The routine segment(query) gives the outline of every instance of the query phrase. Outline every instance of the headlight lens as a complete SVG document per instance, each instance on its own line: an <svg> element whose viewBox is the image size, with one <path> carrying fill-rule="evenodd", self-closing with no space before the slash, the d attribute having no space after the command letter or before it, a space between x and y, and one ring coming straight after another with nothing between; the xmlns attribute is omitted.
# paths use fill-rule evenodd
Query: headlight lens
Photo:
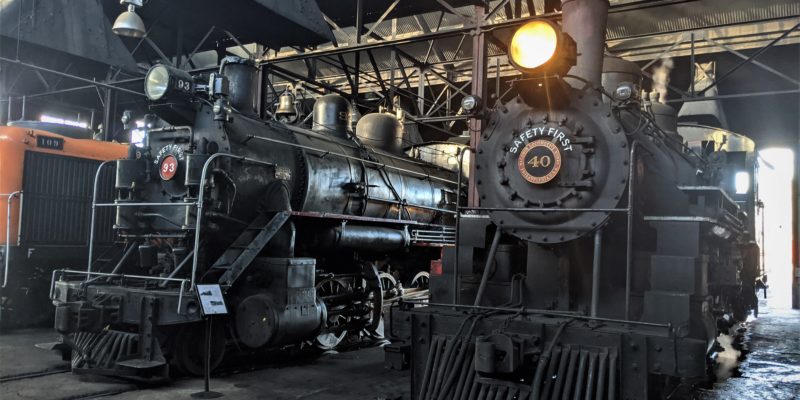
<svg viewBox="0 0 800 400"><path fill-rule="evenodd" d="M157 65L149 70L145 79L145 93L150 100L160 100L165 94L168 87L170 76L168 69L163 65Z"/></svg>
<svg viewBox="0 0 800 400"><path fill-rule="evenodd" d="M558 44L558 36L553 25L547 22L540 20L527 23L517 30L511 40L508 53L513 63L522 68L529 69L533 69L541 66L550 60L555 55Z"/></svg>

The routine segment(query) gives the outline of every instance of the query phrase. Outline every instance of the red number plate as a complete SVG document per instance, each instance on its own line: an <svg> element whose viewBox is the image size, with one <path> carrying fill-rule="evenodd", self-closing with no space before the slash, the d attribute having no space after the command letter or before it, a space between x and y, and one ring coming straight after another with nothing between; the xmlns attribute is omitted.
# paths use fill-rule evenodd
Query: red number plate
<svg viewBox="0 0 800 400"><path fill-rule="evenodd" d="M167 155L162 161L160 168L160 175L163 180L169 180L173 179L176 174L178 166L178 162L176 158L172 155Z"/></svg>

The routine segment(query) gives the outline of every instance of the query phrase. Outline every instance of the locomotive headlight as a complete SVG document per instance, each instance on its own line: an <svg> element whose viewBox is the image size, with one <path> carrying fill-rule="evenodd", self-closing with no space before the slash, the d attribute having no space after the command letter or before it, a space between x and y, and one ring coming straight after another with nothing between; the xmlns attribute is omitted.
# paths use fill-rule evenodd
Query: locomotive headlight
<svg viewBox="0 0 800 400"><path fill-rule="evenodd" d="M750 176L748 172L744 171L740 171L735 174L734 179L734 183L736 194L748 194L750 187Z"/></svg>
<svg viewBox="0 0 800 400"><path fill-rule="evenodd" d="M150 100L155 101L175 96L180 97L186 97L191 94L194 88L194 84L192 76L185 71L161 64L159 64L150 68L145 78L145 83L144 87L145 93Z"/></svg>
<svg viewBox="0 0 800 400"><path fill-rule="evenodd" d="M463 98L461 104L462 107L465 112L470 114L474 113L478 111L482 103L481 99L477 96L472 95L468 95Z"/></svg>
<svg viewBox="0 0 800 400"><path fill-rule="evenodd" d="M546 20L534 20L523 25L515 32L509 44L508 55L510 62L518 69L525 73L534 73L538 71L545 71L559 75L564 73L575 63L576 55L575 43L569 36L560 31L556 25Z"/></svg>

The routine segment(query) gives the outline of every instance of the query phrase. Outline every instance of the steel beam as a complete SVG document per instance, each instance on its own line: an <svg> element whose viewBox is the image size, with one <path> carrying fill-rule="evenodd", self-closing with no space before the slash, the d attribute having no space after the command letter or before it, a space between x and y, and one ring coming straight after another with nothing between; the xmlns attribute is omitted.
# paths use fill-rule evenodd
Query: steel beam
<svg viewBox="0 0 800 400"><path fill-rule="evenodd" d="M484 20L485 9L480 6L475 6L474 20L475 26L473 31L472 50L473 54L472 75L472 87L471 94L482 99L486 99L486 83L488 56L488 50L486 40L486 33L483 29L482 25ZM474 150L470 152L470 176L474 177L475 159L475 154L477 150L483 128L483 118L475 116L469 120L470 147ZM475 207L479 206L479 198L475 179L470 179L468 185L468 207Z"/></svg>
<svg viewBox="0 0 800 400"><path fill-rule="evenodd" d="M392 11L393 11L400 1L401 0L395 0L384 12L367 32L365 35L368 36L373 33L374 29L383 22L388 15Z"/></svg>
<svg viewBox="0 0 800 400"><path fill-rule="evenodd" d="M750 59L751 63L763 69L796 85L800 85L800 81L797 80L781 72L776 70L761 62L754 59ZM711 39L706 36L704 39L710 43L714 45L722 48L730 53L735 55L743 60L747 60L748 58L746 55L724 44Z"/></svg>
<svg viewBox="0 0 800 400"><path fill-rule="evenodd" d="M714 87L720 82L729 76L737 70L746 64L750 62L780 41L787 37L792 32L800 27L800 22L778 37L746 59L742 61L713 82L709 86L697 93L698 96L703 94L709 90Z"/></svg>
<svg viewBox="0 0 800 400"><path fill-rule="evenodd" d="M144 97L145 95L142 93L101 82L58 71L17 60L1 57L0 58L0 62L3 62L20 66L26 68L64 77L96 86Z"/></svg>

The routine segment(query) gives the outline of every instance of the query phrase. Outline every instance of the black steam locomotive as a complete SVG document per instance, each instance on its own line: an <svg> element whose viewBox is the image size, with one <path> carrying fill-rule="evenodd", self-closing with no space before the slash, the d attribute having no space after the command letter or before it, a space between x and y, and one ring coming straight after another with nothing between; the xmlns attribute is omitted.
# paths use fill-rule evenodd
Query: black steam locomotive
<svg viewBox="0 0 800 400"><path fill-rule="evenodd" d="M524 74L513 86L518 96L493 108L476 143L474 175L479 205L459 209L456 247L444 249L443 274L431 277L431 303L401 302L392 319L394 342L387 353L392 364L403 364L402 354L410 355L414 399L645 399L671 392L682 381L706 376L718 334L728 331L735 321L742 321L755 306L754 284L758 268L758 251L753 238L753 202L738 202L730 190L736 172L753 172L753 155L725 150L711 136L691 138L699 145L688 147L678 132L674 109L640 97L642 73L636 64L603 54L607 1L572 0L563 2L563 32L549 21L535 20L516 30L509 44L509 58Z"/></svg>
<svg viewBox="0 0 800 400"><path fill-rule="evenodd" d="M312 129L259 118L259 68L245 60L227 59L217 72L197 77L160 64L147 73L145 88L157 118L149 121L143 147L132 147L128 158L116 162L116 196L113 203L94 203L93 208L116 208L115 226L123 252L100 269L56 271L51 296L56 306L55 328L63 335L62 348L71 353L73 370L153 379L168 376L170 365L185 373L202 373L203 316L195 291L198 284L220 284L229 313L214 324L212 366L219 364L227 344L249 351L306 343L330 350L349 332L369 332L379 335L383 294L378 267L390 267L405 280L440 258L441 247L452 243L457 178L455 172L407 157L403 152L403 127L394 115L382 113L364 115L351 133L351 107L342 96L326 95L315 101Z"/></svg>

